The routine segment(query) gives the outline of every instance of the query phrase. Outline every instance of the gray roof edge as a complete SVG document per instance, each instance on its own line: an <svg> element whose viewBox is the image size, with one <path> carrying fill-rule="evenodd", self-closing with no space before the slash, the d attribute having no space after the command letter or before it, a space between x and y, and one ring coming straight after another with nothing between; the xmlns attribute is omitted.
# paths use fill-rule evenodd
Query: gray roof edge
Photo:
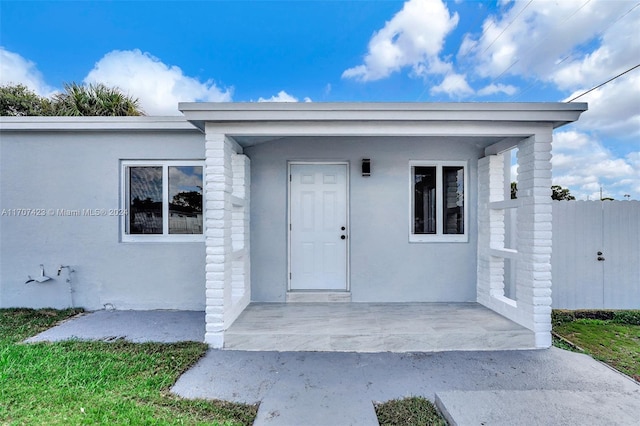
<svg viewBox="0 0 640 426"><path fill-rule="evenodd" d="M480 102L456 103L389 103L383 102L313 103L215 103L184 102L179 104L179 108L188 120L200 129L204 129L206 122L222 124L226 123L311 122L328 124L342 122L397 122L493 122L552 123L554 128L576 121L587 108L587 103L542 102L532 103L524 102L518 103Z"/></svg>
<svg viewBox="0 0 640 426"><path fill-rule="evenodd" d="M351 111L357 112L370 111L396 111L400 112L439 111L547 111L587 111L587 103L547 102L450 102L446 103L426 102L179 102L178 110L185 112L190 111L210 112L221 111L227 112L258 111Z"/></svg>
<svg viewBox="0 0 640 426"><path fill-rule="evenodd" d="M183 116L127 116L123 117L105 116L76 117L58 116L23 116L19 117L3 116L0 120L0 131L48 131L83 130L90 131L111 130L115 131L120 130L142 131L148 130L199 131Z"/></svg>

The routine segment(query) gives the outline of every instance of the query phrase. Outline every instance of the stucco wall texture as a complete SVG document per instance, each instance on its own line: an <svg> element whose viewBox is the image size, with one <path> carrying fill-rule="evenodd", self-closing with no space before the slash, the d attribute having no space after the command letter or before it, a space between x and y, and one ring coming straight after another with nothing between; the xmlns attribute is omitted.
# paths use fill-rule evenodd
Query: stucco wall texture
<svg viewBox="0 0 640 426"><path fill-rule="evenodd" d="M117 210L123 208L121 195L122 185L121 160L172 160L177 159L204 160L204 135L195 129L181 131L147 131L3 132L0 148L0 166L2 173L0 184L0 209L37 209L38 214L3 214L0 218L0 283L0 306L63 307L74 305L92 310L106 307L120 309L169 309L204 310L205 258L204 241L184 243L170 242L136 243L121 243L121 225ZM34 277L40 274L39 263L44 265L46 275L54 279L42 283L32 282L25 284L28 275ZM72 216L61 211L90 210L104 210L107 214ZM71 266L58 276L57 271L60 265Z"/></svg>
<svg viewBox="0 0 640 426"><path fill-rule="evenodd" d="M434 137L415 138L359 137L290 137L245 148L244 153L251 158L251 261L252 301L284 302L287 289L287 161L349 161L349 191L350 287L352 302L464 302L476 300L477 208L477 159L482 156L482 150L467 139ZM467 161L469 215L466 219L468 242L454 242L409 243L410 209L410 160L446 160ZM371 177L361 176L361 162L363 158L371 158Z"/></svg>

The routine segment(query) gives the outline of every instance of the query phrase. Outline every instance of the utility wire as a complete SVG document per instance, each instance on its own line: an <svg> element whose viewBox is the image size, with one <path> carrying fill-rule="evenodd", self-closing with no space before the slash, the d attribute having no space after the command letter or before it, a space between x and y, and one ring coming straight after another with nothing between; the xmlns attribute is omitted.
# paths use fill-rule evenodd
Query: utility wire
<svg viewBox="0 0 640 426"><path fill-rule="evenodd" d="M512 67L518 63L520 59L516 57L516 59L505 69L496 77L491 81L490 85L493 84L502 78ZM570 15L558 24L564 24L572 18L592 0L586 0L583 4ZM528 49L527 52L533 50L544 42L551 36L550 32L549 34L533 46Z"/></svg>
<svg viewBox="0 0 640 426"><path fill-rule="evenodd" d="M569 103L595 90L620 77L635 69L640 67L640 64L638 64L633 67L627 70L596 86L571 99L566 103Z"/></svg>
<svg viewBox="0 0 640 426"><path fill-rule="evenodd" d="M610 28L621 20L629 14L640 5L640 2L638 2L615 20L608 25L597 33L594 37L599 37ZM533 81L530 85L516 95L512 95L510 98L513 102L520 98L532 88L538 84L538 81ZM564 62L571 57L574 53L570 53L554 64L553 69L559 65Z"/></svg>
<svg viewBox="0 0 640 426"><path fill-rule="evenodd" d="M481 52L481 55L485 53L506 31L517 19L524 11L533 1L534 0L530 0L518 13L513 19L489 45Z"/></svg>

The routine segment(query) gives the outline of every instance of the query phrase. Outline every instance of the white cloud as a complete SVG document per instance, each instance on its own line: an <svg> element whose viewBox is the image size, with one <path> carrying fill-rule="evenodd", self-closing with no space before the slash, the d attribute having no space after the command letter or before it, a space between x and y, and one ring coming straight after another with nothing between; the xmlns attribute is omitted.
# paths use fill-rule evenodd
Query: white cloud
<svg viewBox="0 0 640 426"><path fill-rule="evenodd" d="M294 97L283 90L276 95L272 96L269 98L264 98L260 97L257 102L299 102L298 98ZM308 96L303 99L304 102L313 102Z"/></svg>
<svg viewBox="0 0 640 426"><path fill-rule="evenodd" d="M477 95L486 95L500 88L500 78L525 77L531 84L548 85L569 95L568 100L636 65L640 52L640 39L637 35L640 24L640 8L633 2L621 0L573 0L553 1L505 0L498 3L499 10L483 21L482 32L466 34L458 52L458 63L468 62L470 78L493 78L490 85L478 91ZM626 192L636 199L640 198L640 177L638 165L633 161L640 132L640 70L635 70L580 98L575 102L588 102L589 110L582 114L578 122L556 133L554 144L553 171L555 183L569 187L578 199L598 195L601 186L615 198L620 200Z"/></svg>
<svg viewBox="0 0 640 426"><path fill-rule="evenodd" d="M493 83L479 90L477 93L480 96L487 96L492 95L498 93L503 93L510 96L516 93L517 89L514 85L495 84Z"/></svg>
<svg viewBox="0 0 640 426"><path fill-rule="evenodd" d="M103 83L109 86L115 86L134 97L138 98L144 111L150 115L179 115L178 103L194 101L223 102L231 101L233 88L221 89L211 80L201 82L193 77L186 76L178 66L169 66L147 53L137 49L128 51L113 51L108 53L95 64L84 80L85 83Z"/></svg>
<svg viewBox="0 0 640 426"><path fill-rule="evenodd" d="M467 34L459 50L458 58L469 57L473 60L476 72L483 77L496 77L504 73L537 78L555 83L561 90L575 89L584 85L593 86L633 65L640 53L640 37L633 37L640 23L640 7L621 17L635 5L627 1L585 0L537 1L516 0L512 2L503 2L501 12L495 16L489 16L483 24L483 34Z"/></svg>
<svg viewBox="0 0 640 426"><path fill-rule="evenodd" d="M623 199L624 194L631 194L634 199L640 199L640 152L633 152L623 157L617 156L609 150L596 138L589 134L574 130L567 131L557 131L554 136L552 166L553 164L553 183L569 188L574 196L578 199L594 198L599 195L600 186L610 196L616 199Z"/></svg>
<svg viewBox="0 0 640 426"><path fill-rule="evenodd" d="M434 86L430 91L432 95L443 93L451 97L461 98L473 94L474 90L468 85L464 75L456 74L448 74L439 86Z"/></svg>
<svg viewBox="0 0 640 426"><path fill-rule="evenodd" d="M384 78L406 66L411 66L414 74L421 76L431 73L442 73L450 70L450 64L442 62L438 56L442 49L445 37L458 25L458 14L451 16L445 4L440 0L408 0L400 11L391 20L386 22L384 27L374 34L368 43L368 51L364 58L364 63L344 71L341 77L355 79L362 82L378 80Z"/></svg>
<svg viewBox="0 0 640 426"><path fill-rule="evenodd" d="M574 102L587 102L589 109L582 114L579 122L575 125L580 129L596 132L604 137L618 137L636 144L640 135L640 70L636 70L619 78L579 98ZM586 92L588 88L578 90L567 97L567 100Z"/></svg>
<svg viewBox="0 0 640 426"><path fill-rule="evenodd" d="M49 96L57 91L51 86L47 85L42 74L37 68L36 64L16 53L8 51L4 47L0 47L0 84L5 85L11 85L22 84L41 96Z"/></svg>

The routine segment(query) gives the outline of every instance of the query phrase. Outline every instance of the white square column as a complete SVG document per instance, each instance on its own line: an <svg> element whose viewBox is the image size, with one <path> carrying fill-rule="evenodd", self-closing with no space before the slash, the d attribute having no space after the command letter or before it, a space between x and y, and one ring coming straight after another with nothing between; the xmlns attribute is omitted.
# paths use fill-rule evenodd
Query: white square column
<svg viewBox="0 0 640 426"><path fill-rule="evenodd" d="M517 227L517 243L519 258L516 274L516 281L519 307L530 320L530 327L535 333L536 347L551 347L551 294L552 210L551 187L552 183L551 156L552 134L550 129L548 133L537 134L518 143L518 198L521 204L518 208Z"/></svg>
<svg viewBox="0 0 640 426"><path fill-rule="evenodd" d="M491 254L495 254L491 249L498 249L503 248L505 231L504 224L504 210L491 209L491 203L503 201L504 197L504 157L500 155L493 155L479 159L478 164L479 181L478 231L477 301L482 304L504 315L508 316L500 306L495 299L501 299L504 294L504 259Z"/></svg>
<svg viewBox="0 0 640 426"><path fill-rule="evenodd" d="M478 228L477 302L533 331L535 336L535 347L544 348L551 346L551 256L552 242L551 157L552 130L548 129L518 142L518 191L516 200L511 200L505 182L505 167L504 158L501 154L488 156L478 160ZM505 247L505 209L517 209L517 235L515 248ZM505 297L504 287L505 279L505 262L508 258L516 263L516 300Z"/></svg>
<svg viewBox="0 0 640 426"><path fill-rule="evenodd" d="M249 268L248 257L244 258L244 252L248 253L249 228L248 223L248 187L249 161L242 153L241 147L223 134L206 131L205 140L205 222L206 272L206 317L205 342L215 348L222 348L224 344L224 332L248 304L250 298L249 285ZM241 241L243 247L237 247ZM242 281L241 285L233 284Z"/></svg>

